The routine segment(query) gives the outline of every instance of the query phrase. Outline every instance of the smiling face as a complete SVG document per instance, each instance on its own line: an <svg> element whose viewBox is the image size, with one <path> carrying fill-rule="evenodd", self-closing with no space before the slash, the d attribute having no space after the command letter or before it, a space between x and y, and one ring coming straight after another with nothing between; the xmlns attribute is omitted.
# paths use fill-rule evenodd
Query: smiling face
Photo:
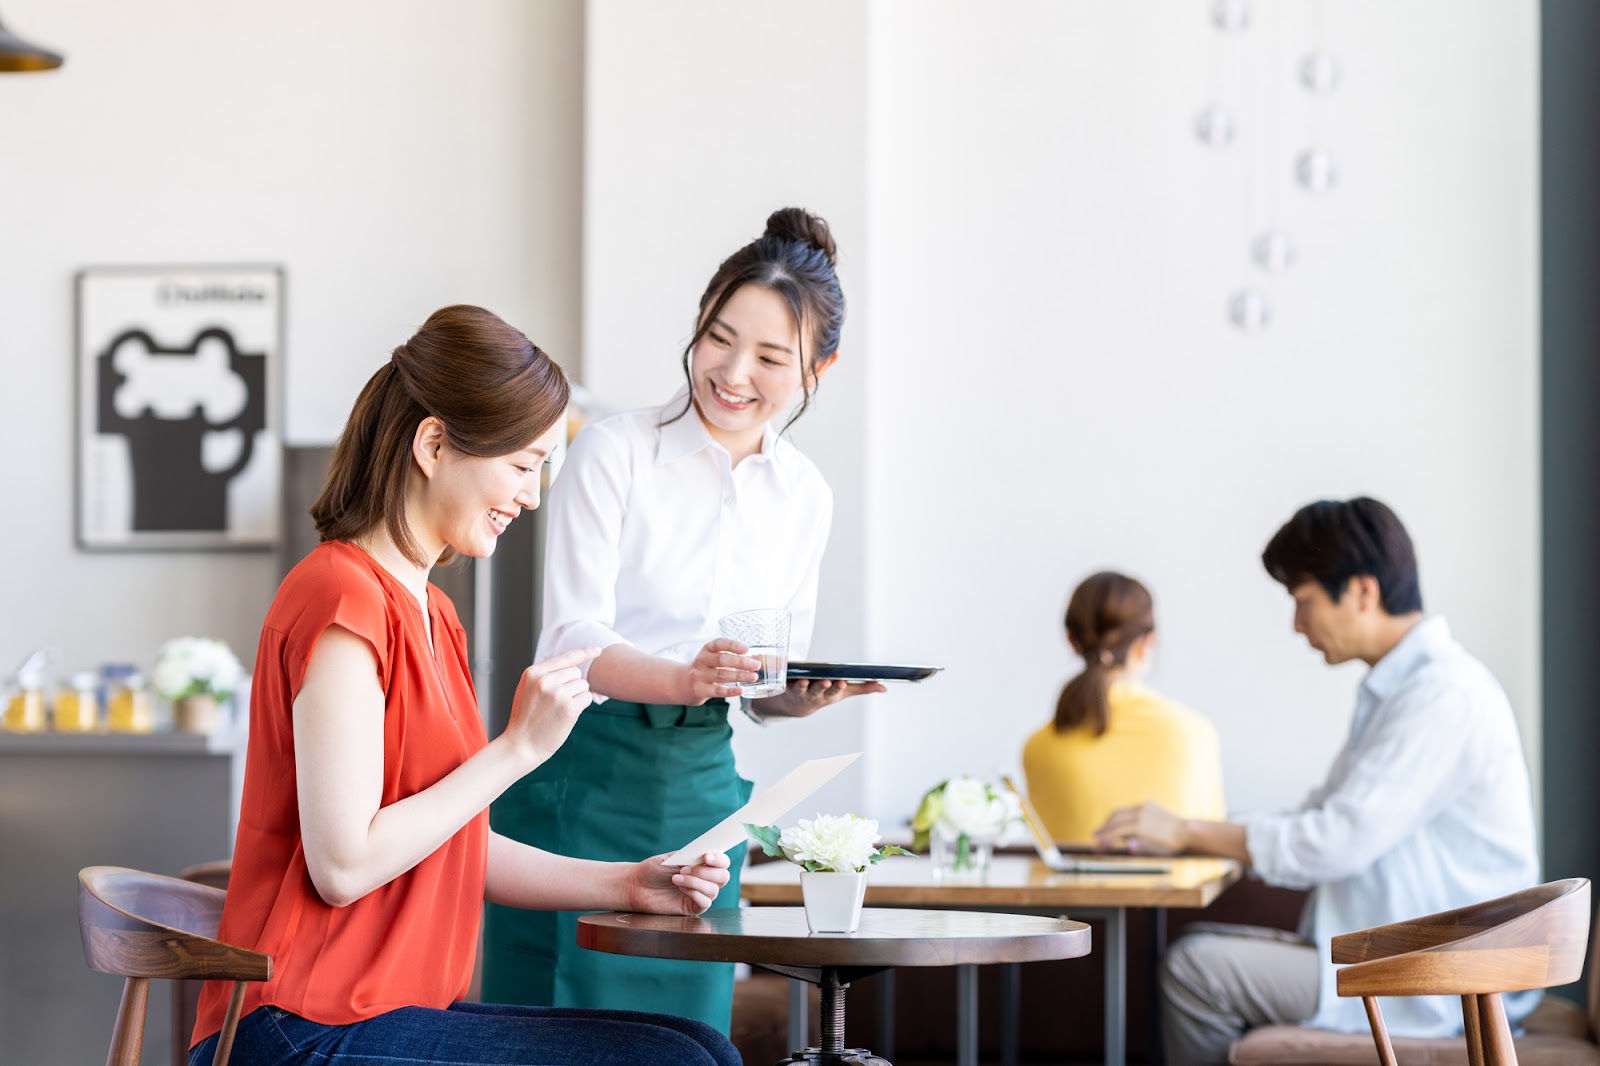
<svg viewBox="0 0 1600 1066"><path fill-rule="evenodd" d="M565 430L564 420L559 420L527 447L511 454L493 457L471 456L441 442L426 492L428 520L420 538L435 557L446 545L465 555L480 558L491 556L501 533L523 511L538 508L541 469Z"/></svg>
<svg viewBox="0 0 1600 1066"><path fill-rule="evenodd" d="M803 384L800 331L787 302L777 292L758 284L745 284L730 296L692 349L691 374L694 404L711 435L737 458L757 451L766 424L788 409Z"/></svg>

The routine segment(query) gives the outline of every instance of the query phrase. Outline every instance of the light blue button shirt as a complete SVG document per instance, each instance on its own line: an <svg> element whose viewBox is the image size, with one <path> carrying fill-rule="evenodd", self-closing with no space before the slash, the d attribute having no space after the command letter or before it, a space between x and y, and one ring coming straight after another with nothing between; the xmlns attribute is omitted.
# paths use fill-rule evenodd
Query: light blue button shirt
<svg viewBox="0 0 1600 1066"><path fill-rule="evenodd" d="M1324 784L1312 792L1296 812L1242 817L1253 868L1268 884L1314 889L1305 932L1315 945L1322 966L1317 1014L1306 1024L1345 1031L1369 1030L1361 999L1337 997L1330 947L1333 935L1454 909L1538 884L1539 872L1529 777L1514 716L1505 693L1493 675L1453 639L1443 618L1433 617L1418 624L1370 670L1361 684L1350 733ZM1382 1012L1392 1035L1431 1037L1461 1033L1462 1022L1458 997L1407 997L1382 1000ZM1513 1026L1537 1003L1538 991L1505 996L1505 1007Z"/></svg>

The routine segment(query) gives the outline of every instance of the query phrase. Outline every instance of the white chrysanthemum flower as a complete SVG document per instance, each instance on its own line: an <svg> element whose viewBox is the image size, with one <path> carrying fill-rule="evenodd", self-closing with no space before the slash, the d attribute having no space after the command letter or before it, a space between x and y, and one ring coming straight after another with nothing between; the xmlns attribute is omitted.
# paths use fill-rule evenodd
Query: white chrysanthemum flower
<svg viewBox="0 0 1600 1066"><path fill-rule="evenodd" d="M798 825L782 830L779 846L787 858L799 864L814 864L823 869L841 872L864 870L871 862L880 838L878 822L853 815L836 816L819 814L815 819L800 819Z"/></svg>
<svg viewBox="0 0 1600 1066"><path fill-rule="evenodd" d="M943 789L938 823L949 833L981 840L994 840L1017 819L1020 812L1018 803L1008 790L997 790L985 782L968 776L958 776L950 780Z"/></svg>
<svg viewBox="0 0 1600 1066"><path fill-rule="evenodd" d="M159 650L152 674L152 682L157 692L166 699L173 700L196 694L209 694L221 699L227 699L243 679L243 670L239 660L224 642L210 638L180 637L165 642Z"/></svg>

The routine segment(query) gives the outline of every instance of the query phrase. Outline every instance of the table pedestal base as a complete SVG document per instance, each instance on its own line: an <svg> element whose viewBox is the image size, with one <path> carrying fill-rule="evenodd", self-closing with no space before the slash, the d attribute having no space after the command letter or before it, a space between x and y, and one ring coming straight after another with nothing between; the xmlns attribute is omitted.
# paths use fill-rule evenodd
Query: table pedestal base
<svg viewBox="0 0 1600 1066"><path fill-rule="evenodd" d="M882 972L887 967L841 967L837 966L799 967L765 965L761 968L817 984L820 990L820 1047L805 1048L780 1061L776 1066L893 1066L889 1061L861 1048L848 1049L843 1046L845 1029L845 994L851 981Z"/></svg>
<svg viewBox="0 0 1600 1066"><path fill-rule="evenodd" d="M839 1052L830 1052L814 1047L795 1052L792 1056L779 1061L778 1066L893 1066L888 1060L873 1054L867 1049L845 1049Z"/></svg>

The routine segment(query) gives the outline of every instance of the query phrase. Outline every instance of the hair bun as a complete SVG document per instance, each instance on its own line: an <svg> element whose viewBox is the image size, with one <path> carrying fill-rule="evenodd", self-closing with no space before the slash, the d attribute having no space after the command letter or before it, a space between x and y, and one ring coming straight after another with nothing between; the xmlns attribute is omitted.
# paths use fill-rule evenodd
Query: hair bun
<svg viewBox="0 0 1600 1066"><path fill-rule="evenodd" d="M821 218L801 208L787 207L771 213L767 221L765 236L798 241L810 244L822 251L830 264L835 263L836 247L827 223Z"/></svg>

